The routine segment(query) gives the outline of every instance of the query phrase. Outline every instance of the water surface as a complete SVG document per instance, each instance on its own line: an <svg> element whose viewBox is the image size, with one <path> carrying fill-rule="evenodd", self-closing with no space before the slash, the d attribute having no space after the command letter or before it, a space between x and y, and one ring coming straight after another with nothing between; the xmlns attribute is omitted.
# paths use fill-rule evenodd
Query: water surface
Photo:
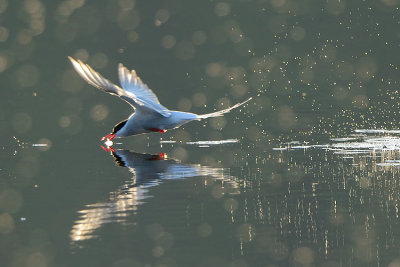
<svg viewBox="0 0 400 267"><path fill-rule="evenodd" d="M106 0L97 1L3 0L0 4L0 158L0 266L381 266L400 266L399 226L399 90L398 46L399 2L395 0L359 1L295 1L289 0L253 1L160 1ZM179 129L162 134L136 136L115 141L115 153L104 152L99 139L133 112L129 105L86 84L73 70L67 56L82 59L111 81L118 82L117 67L120 62L137 73L168 108L199 113L213 112L252 97L251 102L223 117L188 124Z"/></svg>

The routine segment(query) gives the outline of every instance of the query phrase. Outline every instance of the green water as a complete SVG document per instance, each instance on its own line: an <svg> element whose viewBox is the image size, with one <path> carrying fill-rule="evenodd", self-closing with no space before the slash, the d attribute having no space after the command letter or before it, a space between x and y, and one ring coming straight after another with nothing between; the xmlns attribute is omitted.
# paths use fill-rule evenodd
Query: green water
<svg viewBox="0 0 400 267"><path fill-rule="evenodd" d="M0 158L0 266L7 266L304 266L400 266L400 234L399 133L395 131L373 132L356 130L398 129L399 97L399 1L289 0L196 1L70 0L60 1L40 0L0 0ZM111 81L118 83L117 67L120 62L137 73L167 108L207 114L253 97L250 103L222 117L192 123L166 133L136 136L117 140L114 153L102 151L100 138L110 132L115 124L129 116L132 111L129 105L88 85L74 71L67 56L83 60Z"/></svg>

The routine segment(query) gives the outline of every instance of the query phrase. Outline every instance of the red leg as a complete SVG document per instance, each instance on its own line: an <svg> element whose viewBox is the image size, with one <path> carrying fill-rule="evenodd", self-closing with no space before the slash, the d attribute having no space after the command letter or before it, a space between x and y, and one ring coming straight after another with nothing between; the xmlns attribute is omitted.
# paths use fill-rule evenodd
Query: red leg
<svg viewBox="0 0 400 267"><path fill-rule="evenodd" d="M103 146L100 147L105 151L110 152L115 152L115 149L111 147L107 147L107 148Z"/></svg>
<svg viewBox="0 0 400 267"><path fill-rule="evenodd" d="M149 128L150 131L156 132L165 133L165 130L156 128Z"/></svg>
<svg viewBox="0 0 400 267"><path fill-rule="evenodd" d="M164 160L165 158L165 154L163 153L159 153L155 155L152 155L149 160Z"/></svg>

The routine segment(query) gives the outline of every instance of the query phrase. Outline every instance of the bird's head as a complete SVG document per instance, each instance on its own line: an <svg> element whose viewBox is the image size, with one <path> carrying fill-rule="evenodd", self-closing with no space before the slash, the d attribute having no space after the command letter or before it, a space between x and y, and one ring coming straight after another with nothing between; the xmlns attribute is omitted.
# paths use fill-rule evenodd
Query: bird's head
<svg viewBox="0 0 400 267"><path fill-rule="evenodd" d="M115 125L111 133L105 136L101 139L103 141L107 139L111 141L118 133L124 126L126 124L127 120L125 120L120 122L116 125Z"/></svg>
<svg viewBox="0 0 400 267"><path fill-rule="evenodd" d="M123 128L127 121L128 120L123 120L125 121L122 121L115 125L111 134L116 134Z"/></svg>

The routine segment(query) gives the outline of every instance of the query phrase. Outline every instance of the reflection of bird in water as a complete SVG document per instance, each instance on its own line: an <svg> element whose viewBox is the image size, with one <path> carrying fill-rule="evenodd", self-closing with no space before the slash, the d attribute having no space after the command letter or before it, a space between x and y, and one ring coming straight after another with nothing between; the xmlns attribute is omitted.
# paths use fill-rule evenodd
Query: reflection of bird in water
<svg viewBox="0 0 400 267"><path fill-rule="evenodd" d="M110 193L109 201L90 204L86 205L84 209L77 212L81 215L75 222L70 234L72 242L89 239L95 237L94 231L99 228L104 224L112 222L126 223L126 216L137 211L139 205L143 204L145 199L152 197L149 193L149 188L160 184L165 180L170 180L183 179L193 177L210 177L224 181L224 186L228 193L238 193L238 185L234 178L228 174L227 169L204 166L197 164L183 164L173 159L169 159L162 153L154 155L150 154L143 154L125 150L117 150L111 153L116 161L117 165L128 168L133 175L132 180L127 182L117 190Z"/></svg>
<svg viewBox="0 0 400 267"><path fill-rule="evenodd" d="M118 70L121 87L110 82L95 71L88 65L79 60L77 61L70 57L69 58L78 74L87 82L91 85L96 87L108 93L118 96L129 104L135 109L135 113L125 120L117 124L111 133L103 138L103 140L111 140L115 138L146 133L157 132L164 133L166 130L176 128L191 121L221 116L242 105L252 98L226 109L211 113L200 115L188 112L172 111L161 105L157 97L149 87L139 78L134 70L128 71L121 63Z"/></svg>

